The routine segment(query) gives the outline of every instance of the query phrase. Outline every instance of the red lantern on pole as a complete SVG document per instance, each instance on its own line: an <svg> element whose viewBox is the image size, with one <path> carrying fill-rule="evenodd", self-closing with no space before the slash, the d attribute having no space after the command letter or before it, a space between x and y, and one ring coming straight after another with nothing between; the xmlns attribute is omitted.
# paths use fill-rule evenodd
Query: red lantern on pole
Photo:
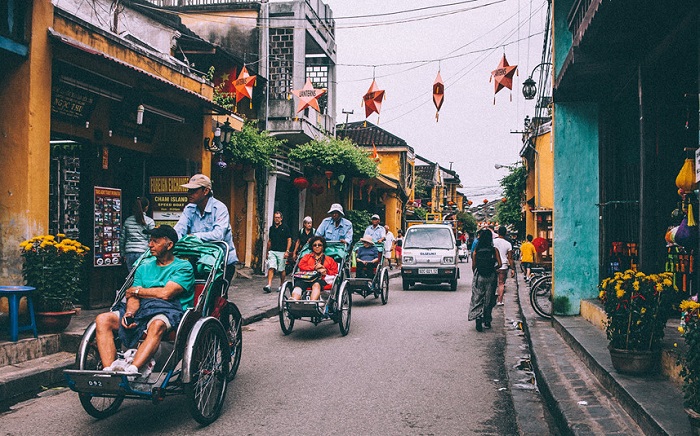
<svg viewBox="0 0 700 436"><path fill-rule="evenodd" d="M293 180L293 182L294 186L299 190L301 191L305 189L309 186L309 181L304 177L298 177Z"/></svg>
<svg viewBox="0 0 700 436"><path fill-rule="evenodd" d="M329 170L326 170L325 173L325 175L327 179L327 187L330 188L330 181L333 174L333 172Z"/></svg>

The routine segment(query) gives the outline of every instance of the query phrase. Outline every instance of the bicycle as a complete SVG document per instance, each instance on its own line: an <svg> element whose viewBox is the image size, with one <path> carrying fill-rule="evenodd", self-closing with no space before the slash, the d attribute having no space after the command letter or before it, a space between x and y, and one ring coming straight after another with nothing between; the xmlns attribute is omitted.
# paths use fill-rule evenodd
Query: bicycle
<svg viewBox="0 0 700 436"><path fill-rule="evenodd" d="M546 319L551 319L552 315L552 294L551 290L552 282L552 277L551 272L547 271L543 268L531 268L532 275L529 282L530 288L529 296L531 305L534 311L540 316Z"/></svg>

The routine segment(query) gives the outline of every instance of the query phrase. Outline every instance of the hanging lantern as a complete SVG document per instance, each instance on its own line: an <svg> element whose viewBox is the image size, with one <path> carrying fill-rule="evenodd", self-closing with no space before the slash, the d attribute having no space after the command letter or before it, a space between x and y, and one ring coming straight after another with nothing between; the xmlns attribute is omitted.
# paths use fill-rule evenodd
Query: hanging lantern
<svg viewBox="0 0 700 436"><path fill-rule="evenodd" d="M381 104L385 97L385 91L379 89L377 85L375 80L373 79L370 87L367 92L363 97L363 103L365 107L366 118L375 112L379 115L381 110Z"/></svg>
<svg viewBox="0 0 700 436"><path fill-rule="evenodd" d="M454 206L456 204L452 201L448 201L448 205L450 206Z"/></svg>
<svg viewBox="0 0 700 436"><path fill-rule="evenodd" d="M694 189L695 181L695 176L694 159L686 158L681 169L676 178L676 186L680 189L686 192L690 192Z"/></svg>
<svg viewBox="0 0 700 436"><path fill-rule="evenodd" d="M468 206L470 206L474 203L473 202L472 200L468 200L467 202Z"/></svg>
<svg viewBox="0 0 700 436"><path fill-rule="evenodd" d="M494 80L494 105L495 103L495 96L501 89L506 88L512 90L513 75L517 73L517 65L512 66L508 64L506 57L505 52L497 68L491 72L491 76ZM510 98L512 102L512 92Z"/></svg>
<svg viewBox="0 0 700 436"><path fill-rule="evenodd" d="M315 195L319 195L323 193L324 192L324 188L321 184L315 183L314 183L309 186L309 190Z"/></svg>
<svg viewBox="0 0 700 436"><path fill-rule="evenodd" d="M507 201L507 198L504 197L500 200L504 203L508 202Z"/></svg>
<svg viewBox="0 0 700 436"><path fill-rule="evenodd" d="M488 199L484 199L483 202L485 204L489 203L488 202Z"/></svg>
<svg viewBox="0 0 700 436"><path fill-rule="evenodd" d="M248 72L247 68L244 66L241 71L238 77L234 83L235 92L236 98L236 104L244 98L250 99L250 107L252 110L252 98L253 88L256 82L256 76L251 76Z"/></svg>
<svg viewBox="0 0 700 436"><path fill-rule="evenodd" d="M329 170L326 170L325 173L325 175L327 179L327 187L330 188L330 181L333 174L333 172Z"/></svg>
<svg viewBox="0 0 700 436"><path fill-rule="evenodd" d="M342 191L343 184L346 177L345 175L341 174L342 175L338 175L337 179L340 185L339 191L340 190Z"/></svg>
<svg viewBox="0 0 700 436"><path fill-rule="evenodd" d="M538 253L542 253L546 251L549 247L549 244L547 240L543 238L539 237L535 238L532 242L535 247L535 248Z"/></svg>
<svg viewBox="0 0 700 436"><path fill-rule="evenodd" d="M324 89L316 89L314 88L310 78L307 78L306 82L303 88L299 90L292 90L292 94L299 98L299 104L296 113L298 113L308 107L312 107L314 109L318 112L320 112L320 109L318 105L318 98L327 91Z"/></svg>
<svg viewBox="0 0 700 436"><path fill-rule="evenodd" d="M436 122L440 121L439 120L439 111L444 101L444 83L441 77L440 71L439 70L437 76L433 85L433 101L436 108Z"/></svg>
<svg viewBox="0 0 700 436"><path fill-rule="evenodd" d="M309 186L309 181L304 177L298 177L293 180L293 182L294 186L300 191L304 190L305 189Z"/></svg>

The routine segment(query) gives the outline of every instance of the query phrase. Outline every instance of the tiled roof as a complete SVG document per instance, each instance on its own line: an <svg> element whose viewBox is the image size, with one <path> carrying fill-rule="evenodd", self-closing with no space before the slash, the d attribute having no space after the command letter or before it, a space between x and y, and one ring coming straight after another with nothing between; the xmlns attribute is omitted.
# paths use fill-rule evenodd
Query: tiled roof
<svg viewBox="0 0 700 436"><path fill-rule="evenodd" d="M373 144L378 147L385 146L408 146L406 141L367 121L366 126L364 121L345 124L338 124L336 127L336 133L337 137L342 139L347 138L351 140L356 144L360 146L371 147Z"/></svg>

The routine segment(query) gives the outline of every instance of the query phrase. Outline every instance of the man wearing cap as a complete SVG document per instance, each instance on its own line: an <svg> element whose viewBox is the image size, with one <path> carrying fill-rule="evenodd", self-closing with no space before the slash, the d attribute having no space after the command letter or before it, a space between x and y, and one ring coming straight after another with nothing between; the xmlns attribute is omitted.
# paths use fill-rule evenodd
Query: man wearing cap
<svg viewBox="0 0 700 436"><path fill-rule="evenodd" d="M344 218L344 214L342 206L337 203L332 204L328 212L331 216L324 219L321 223L316 231L316 236L322 236L328 241L339 241L350 245L352 241L353 231L353 227L351 222Z"/></svg>
<svg viewBox="0 0 700 436"><path fill-rule="evenodd" d="M229 253L226 270L226 279L230 282L235 272L235 264L238 260L235 247L232 240L232 234L228 208L221 202L213 197L212 184L210 178L203 174L196 174L190 178L188 183L180 186L187 188L188 201L179 220L174 228L180 238L189 235L193 235L205 242L210 241L223 241L229 246Z"/></svg>
<svg viewBox="0 0 700 436"><path fill-rule="evenodd" d="M367 227L364 233L364 237L369 237L375 242L383 243L385 239L386 235L386 231L384 227L379 225L380 219L379 215L375 214L371 218L371 225Z"/></svg>
<svg viewBox="0 0 700 436"><path fill-rule="evenodd" d="M115 305L110 312L99 314L96 319L96 340L104 371L123 371L147 377L155 364L152 357L158 348L163 334L178 325L186 309L193 306L194 298L194 274L192 265L186 260L176 258L173 253L173 248L179 237L171 226L162 225L150 231L149 249L152 256L143 260L136 269L132 286L125 291L126 303L121 302ZM147 336L133 356L133 361L125 360L116 360L117 354L113 333L118 330L123 345L130 349L136 347L145 330Z"/></svg>
<svg viewBox="0 0 700 436"><path fill-rule="evenodd" d="M368 236L364 236L359 240L364 244L357 249L356 258L356 278L373 278L373 269L379 262L379 253L372 238Z"/></svg>

